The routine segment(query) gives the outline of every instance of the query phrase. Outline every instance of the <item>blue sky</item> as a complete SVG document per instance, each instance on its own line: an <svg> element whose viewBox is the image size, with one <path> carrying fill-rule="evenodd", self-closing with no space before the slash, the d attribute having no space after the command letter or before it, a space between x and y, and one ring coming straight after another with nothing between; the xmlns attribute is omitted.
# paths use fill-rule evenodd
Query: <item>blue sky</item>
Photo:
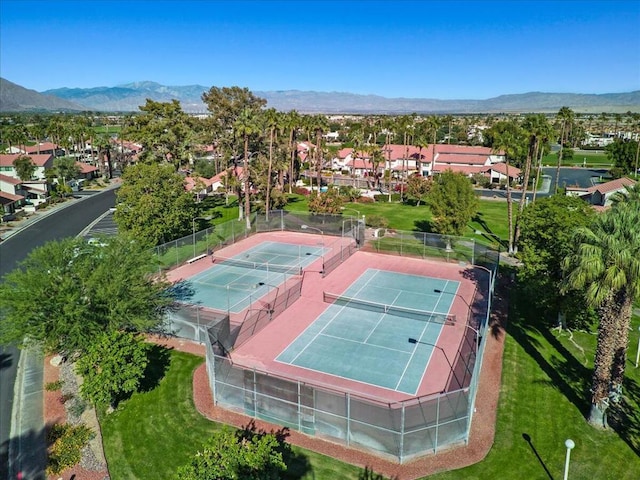
<svg viewBox="0 0 640 480"><path fill-rule="evenodd" d="M482 99L500 95L533 91L587 93L625 92L640 89L640 0L615 1L391 1L242 1L96 0L40 1L0 0L0 77L36 91L62 87L98 87L150 80L167 85L242 86L254 91L291 90L335 91L398 97L451 99Z"/></svg>

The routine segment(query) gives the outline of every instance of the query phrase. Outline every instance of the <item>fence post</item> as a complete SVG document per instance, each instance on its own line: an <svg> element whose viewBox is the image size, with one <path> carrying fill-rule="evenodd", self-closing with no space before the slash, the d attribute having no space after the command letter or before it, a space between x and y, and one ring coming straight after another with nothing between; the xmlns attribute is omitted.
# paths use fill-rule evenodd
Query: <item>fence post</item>
<svg viewBox="0 0 640 480"><path fill-rule="evenodd" d="M350 395L348 392L345 394L346 406L346 418L347 422L346 437L346 445L350 447Z"/></svg>

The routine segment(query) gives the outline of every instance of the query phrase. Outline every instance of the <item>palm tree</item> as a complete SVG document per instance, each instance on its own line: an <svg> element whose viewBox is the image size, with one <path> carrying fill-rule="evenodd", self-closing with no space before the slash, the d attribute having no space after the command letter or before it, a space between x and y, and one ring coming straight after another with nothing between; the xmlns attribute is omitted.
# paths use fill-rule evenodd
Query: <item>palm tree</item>
<svg viewBox="0 0 640 480"><path fill-rule="evenodd" d="M586 302L597 309L600 318L591 391L591 408L588 420L591 425L607 428L606 414L609 404L620 399L625 365L632 305L634 300L640 296L640 203L637 192L631 198L620 202L610 210L597 217L591 227L578 229L574 237L577 246L573 254L565 259L563 266L566 273L566 286L584 291Z"/></svg>
<svg viewBox="0 0 640 480"><path fill-rule="evenodd" d="M507 203L508 225L509 232L508 237L508 253L512 255L515 251L514 244L513 205L511 191L511 182L509 172L510 160L518 158L520 152L523 147L524 139L522 128L513 119L498 122L491 128L495 131L495 136L492 147L494 152L504 151L505 157L506 191Z"/></svg>
<svg viewBox="0 0 640 480"><path fill-rule="evenodd" d="M560 168L562 161L564 144L566 143L572 125L574 120L574 113L569 107L562 107L557 114L557 120L559 121L561 130L560 139L560 147L556 172L556 176L554 189L554 193L557 193L558 189Z"/></svg>
<svg viewBox="0 0 640 480"><path fill-rule="evenodd" d="M264 111L265 123L269 131L269 151L268 166L266 182L265 212L266 220L268 223L270 206L270 194L272 182L271 178L273 161L273 150L274 142L280 122L280 117L278 113L275 109L272 108Z"/></svg>
<svg viewBox="0 0 640 480"><path fill-rule="evenodd" d="M523 181L523 190L518 208L518 215L516 219L514 238L514 253L518 252L518 244L521 224L520 220L522 216L526 202L526 195L533 161L537 158L540 147L549 130L549 125L544 114L526 115L522 126L528 136L528 144ZM534 192L537 187L537 178L534 187Z"/></svg>
<svg viewBox="0 0 640 480"><path fill-rule="evenodd" d="M310 128L315 132L315 157L316 175L318 190L320 189L323 163L323 153L322 144L324 132L328 130L328 121L326 115L315 115L310 118Z"/></svg>
<svg viewBox="0 0 640 480"><path fill-rule="evenodd" d="M248 108L244 108L234 124L234 128L238 135L242 137L243 141L243 164L244 186L244 214L246 222L246 226L247 230L251 229L250 212L250 186L249 163L249 138L254 134L258 132L259 128L253 111Z"/></svg>

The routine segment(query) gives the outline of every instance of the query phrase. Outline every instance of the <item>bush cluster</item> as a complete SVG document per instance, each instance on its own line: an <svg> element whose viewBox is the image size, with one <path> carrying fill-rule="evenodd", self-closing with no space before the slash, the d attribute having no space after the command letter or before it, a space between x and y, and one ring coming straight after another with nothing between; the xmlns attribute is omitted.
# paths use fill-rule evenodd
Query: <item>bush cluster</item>
<svg viewBox="0 0 640 480"><path fill-rule="evenodd" d="M55 424L48 433L47 438L47 442L49 446L48 459L48 465L46 471L47 475L57 475L66 469L76 465L81 459L82 455L81 451L94 436L93 430L84 425L75 425L66 424Z"/></svg>
<svg viewBox="0 0 640 480"><path fill-rule="evenodd" d="M379 215L370 215L366 217L366 225L373 228L387 228L388 226L388 222L387 218L384 217Z"/></svg>

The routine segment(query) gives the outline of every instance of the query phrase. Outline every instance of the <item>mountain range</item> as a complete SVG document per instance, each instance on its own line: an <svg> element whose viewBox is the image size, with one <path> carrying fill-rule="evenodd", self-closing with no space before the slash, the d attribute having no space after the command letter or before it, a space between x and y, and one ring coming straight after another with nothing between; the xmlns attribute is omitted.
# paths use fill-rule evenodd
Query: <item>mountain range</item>
<svg viewBox="0 0 640 480"><path fill-rule="evenodd" d="M424 98L390 98L374 95L364 95L341 92L326 92L287 90L283 91L253 91L256 96L267 99L267 106L280 111L296 110L301 113L330 113L375 114L445 113L460 114L489 113L515 113L530 112L555 113L564 105L580 113L611 113L640 112L640 90L626 93L589 94L533 92L507 95L481 100L444 100ZM38 93L0 78L0 112L37 111L79 111L88 110L104 112L134 112L149 99L163 102L179 99L184 111L190 113L203 113L207 110L201 99L202 94L210 88L201 85L167 86L148 81L131 83L112 87L78 88L59 88Z"/></svg>

